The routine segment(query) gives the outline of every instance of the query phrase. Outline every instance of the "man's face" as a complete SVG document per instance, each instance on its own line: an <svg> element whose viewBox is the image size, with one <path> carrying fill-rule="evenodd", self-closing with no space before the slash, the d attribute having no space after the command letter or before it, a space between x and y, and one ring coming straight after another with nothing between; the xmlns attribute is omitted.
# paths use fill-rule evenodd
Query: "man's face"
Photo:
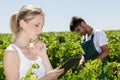
<svg viewBox="0 0 120 80"><path fill-rule="evenodd" d="M87 34L86 24L84 22L82 23L75 28L75 32L77 32L79 34L83 35Z"/></svg>

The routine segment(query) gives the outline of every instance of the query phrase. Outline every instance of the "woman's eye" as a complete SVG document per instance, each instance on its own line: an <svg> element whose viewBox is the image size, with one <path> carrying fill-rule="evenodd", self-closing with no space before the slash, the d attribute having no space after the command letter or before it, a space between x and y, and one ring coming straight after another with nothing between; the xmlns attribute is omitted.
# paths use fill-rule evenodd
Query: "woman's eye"
<svg viewBox="0 0 120 80"><path fill-rule="evenodd" d="M39 25L34 25L37 27L39 27Z"/></svg>

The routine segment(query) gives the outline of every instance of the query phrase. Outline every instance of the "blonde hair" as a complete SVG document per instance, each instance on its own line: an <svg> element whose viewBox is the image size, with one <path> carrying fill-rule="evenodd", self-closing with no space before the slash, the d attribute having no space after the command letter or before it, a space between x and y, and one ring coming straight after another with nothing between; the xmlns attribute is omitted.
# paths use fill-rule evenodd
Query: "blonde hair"
<svg viewBox="0 0 120 80"><path fill-rule="evenodd" d="M26 5L22 7L19 12L17 12L13 13L10 19L10 27L12 35L12 41L13 43L16 39L16 37L18 33L21 29L21 28L19 24L19 23L21 19L27 22L34 18L36 15L44 15L43 11L41 10L42 9L36 6L30 5Z"/></svg>

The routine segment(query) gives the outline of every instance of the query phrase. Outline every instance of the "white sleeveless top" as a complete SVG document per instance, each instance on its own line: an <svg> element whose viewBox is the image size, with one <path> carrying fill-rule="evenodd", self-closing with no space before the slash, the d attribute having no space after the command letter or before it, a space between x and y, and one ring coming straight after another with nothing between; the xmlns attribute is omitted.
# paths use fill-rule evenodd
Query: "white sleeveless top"
<svg viewBox="0 0 120 80"><path fill-rule="evenodd" d="M20 79L25 76L26 73L29 69L31 65L35 62L40 66L38 69L34 70L35 73L38 78L38 79L42 77L46 74L45 67L41 58L40 57L36 60L33 61L28 59L24 56L22 52L18 46L14 44L10 44L9 48L10 47L13 47L17 52L20 58L21 63L19 71L19 79Z"/></svg>

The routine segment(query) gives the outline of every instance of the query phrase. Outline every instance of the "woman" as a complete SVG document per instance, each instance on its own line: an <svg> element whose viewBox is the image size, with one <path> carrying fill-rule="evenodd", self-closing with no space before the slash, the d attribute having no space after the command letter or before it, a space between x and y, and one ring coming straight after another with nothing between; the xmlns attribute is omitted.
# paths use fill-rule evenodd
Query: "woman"
<svg viewBox="0 0 120 80"><path fill-rule="evenodd" d="M20 79L25 76L26 72L30 67L33 63L37 63L40 66L39 69L36 70L35 73L38 78L38 80L56 80L59 76L60 75L64 72L64 69L53 69L48 58L48 55L46 53L46 48L45 44L40 42L38 39L39 36L42 31L42 30L44 23L44 15L42 11L39 7L30 5L26 5L22 7L18 13L17 12L12 15L10 21L10 26L13 37L12 38L13 43L9 45L5 51L3 63L6 77L6 80L16 80Z"/></svg>

